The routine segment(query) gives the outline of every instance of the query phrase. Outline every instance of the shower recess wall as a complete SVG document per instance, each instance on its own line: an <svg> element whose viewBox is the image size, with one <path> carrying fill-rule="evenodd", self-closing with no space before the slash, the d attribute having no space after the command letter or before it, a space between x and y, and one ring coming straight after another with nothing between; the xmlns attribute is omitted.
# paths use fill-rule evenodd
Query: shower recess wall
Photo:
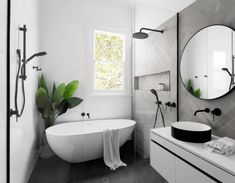
<svg viewBox="0 0 235 183"><path fill-rule="evenodd" d="M6 75L6 63L7 63L6 59L7 47L6 49L7 43L6 44L7 40L6 41L7 33L7 0L1 0L0 3L0 66L1 64L0 71L0 87L1 85L0 94L0 183L5 183L6 181L6 80L7 82Z"/></svg>
<svg viewBox="0 0 235 183"><path fill-rule="evenodd" d="M121 2L106 0L72 0L68 1L64 0L40 0L40 17L39 21L40 39L40 50L46 50L48 53L47 57L41 58L41 65L44 75L50 84L54 81L57 83L67 83L73 80L80 80L80 85L78 91L75 95L85 100L80 105L73 109L68 111L63 115L58 118L57 122L64 122L82 120L81 114L82 112L89 113L92 119L109 118L131 118L131 67L131 37L132 13L129 1ZM94 29L108 29L111 31L120 31L126 35L126 48L127 76L125 81L129 87L124 94L97 94L91 92L93 72L92 68L93 60L93 51L92 53L93 42L92 38Z"/></svg>
<svg viewBox="0 0 235 183"><path fill-rule="evenodd" d="M149 38L144 40L134 40L134 81L135 79L133 98L133 118L137 121L135 135L136 150L141 156L145 158L149 157L149 130L153 127L155 114L157 109L156 101L154 96L150 91L152 88L157 90L158 84L162 82L166 84L166 91L158 91L159 98L162 102L164 110L165 108L164 104L169 101L177 103L177 33L177 20L175 14L173 12L147 6L143 6L142 4L136 4L135 9L135 32L139 31L140 27L155 28L159 30L163 29L164 33L163 34L152 32L149 33ZM166 125L170 125L170 123L177 120L177 108L168 109L163 111L165 118ZM162 121L159 114L156 128L157 127L162 127Z"/></svg>
<svg viewBox="0 0 235 183"><path fill-rule="evenodd" d="M194 97L190 94L186 90L181 81L179 83L179 119L182 120L197 121L208 124L208 123L212 125L214 133L219 136L227 136L235 139L235 113L234 115L235 105L234 101L235 95L235 91L231 92L230 94L218 99L214 100L205 100L199 99ZM235 28L235 22L234 24L235 15L234 11L235 7L235 0L218 0L214 1L208 0L198 0L192 4L188 7L179 13L179 55L181 56L183 52L184 47L190 38L192 36L199 30L207 26L214 24L222 24L230 27ZM222 115L216 118L212 124L212 119L211 115L201 113L200 115L195 116L193 115L196 110L206 108L204 107L208 107L211 109L218 107L222 110Z"/></svg>
<svg viewBox="0 0 235 183"><path fill-rule="evenodd" d="M35 59L27 64L27 78L25 84L26 101L25 108L24 112L21 118L19 118L17 122L15 116L11 117L10 124L10 139L11 137L10 146L10 178L12 183L26 183L36 162L36 143L37 135L38 115L35 104L35 95L37 84L38 72L37 72L31 68L37 65L37 59ZM18 61L16 54L16 49L22 49L22 32L19 32L19 26L23 26L25 24L27 27L27 41L26 53L28 57L35 53L39 51L38 48L38 0L11 0L11 28L10 35L11 33L10 64L11 65L10 72L10 82L11 92L10 94L11 106L14 110L14 102L15 80ZM18 100L19 102L20 107L22 103L22 94L23 93L19 92ZM21 85L19 85L19 91L21 91Z"/></svg>

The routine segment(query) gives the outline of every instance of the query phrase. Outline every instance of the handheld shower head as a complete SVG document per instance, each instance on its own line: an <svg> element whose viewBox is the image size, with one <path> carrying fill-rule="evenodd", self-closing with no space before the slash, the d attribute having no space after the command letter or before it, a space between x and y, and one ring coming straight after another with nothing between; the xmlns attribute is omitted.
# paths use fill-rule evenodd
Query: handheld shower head
<svg viewBox="0 0 235 183"><path fill-rule="evenodd" d="M34 55L39 56L43 56L48 54L45 52L39 52Z"/></svg>
<svg viewBox="0 0 235 183"><path fill-rule="evenodd" d="M155 89L152 89L150 90L153 95L155 95L157 102L159 102L159 100L157 92Z"/></svg>
<svg viewBox="0 0 235 183"><path fill-rule="evenodd" d="M155 95L157 102L156 101L157 107L157 112L156 110L155 120L153 128L155 128L157 121L158 113L160 109L160 112L162 119L163 126L165 127L165 122L163 112L162 113L161 101L159 101L158 95L156 90L155 89L151 89L150 92L154 95Z"/></svg>
<svg viewBox="0 0 235 183"><path fill-rule="evenodd" d="M157 91L154 89L152 89L150 90L152 94L157 95Z"/></svg>
<svg viewBox="0 0 235 183"><path fill-rule="evenodd" d="M233 75L229 72L228 68L222 68L222 70L227 72L230 76Z"/></svg>
<svg viewBox="0 0 235 183"><path fill-rule="evenodd" d="M37 57L47 55L47 53L45 52L39 52L34 54L26 60L26 64L27 63L35 57Z"/></svg>

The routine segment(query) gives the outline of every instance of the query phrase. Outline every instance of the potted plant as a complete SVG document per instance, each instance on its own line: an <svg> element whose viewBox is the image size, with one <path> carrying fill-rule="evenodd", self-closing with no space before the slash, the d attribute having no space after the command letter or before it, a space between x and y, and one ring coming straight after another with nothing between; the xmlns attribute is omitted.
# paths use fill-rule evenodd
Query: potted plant
<svg viewBox="0 0 235 183"><path fill-rule="evenodd" d="M67 84L67 85L63 83L58 85L57 87L55 83L54 82L53 87L51 93L48 88L43 73L39 79L38 89L36 93L36 103L38 110L41 114L44 124L40 131L39 154L40 157L45 157L43 156L50 157L52 151L51 151L47 142L45 133L45 129L49 127L54 125L56 119L61 115L67 112L67 110L73 108L77 106L83 101L81 98L75 97L73 96L79 86L79 81L75 80Z"/></svg>
<svg viewBox="0 0 235 183"><path fill-rule="evenodd" d="M54 82L52 92L49 92L44 76L42 74L39 80L39 84L38 89L36 95L36 104L38 108L38 110L41 114L45 124L45 128L47 128L54 125L55 120L61 115L65 113L69 109L73 108L80 104L83 100L82 99L77 97L73 97L73 96L77 89L79 85L79 81L75 80L71 82L66 85L63 83L57 86L56 86Z"/></svg>

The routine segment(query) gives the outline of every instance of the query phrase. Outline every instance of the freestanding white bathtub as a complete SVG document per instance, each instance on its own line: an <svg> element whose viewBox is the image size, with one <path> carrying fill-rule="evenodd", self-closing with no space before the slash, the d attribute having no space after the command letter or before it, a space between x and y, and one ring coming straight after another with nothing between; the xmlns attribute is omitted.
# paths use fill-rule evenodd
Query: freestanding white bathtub
<svg viewBox="0 0 235 183"><path fill-rule="evenodd" d="M104 129L119 129L120 143L121 147L128 139L132 133L134 129L136 122L132 120L122 119L113 119L111 120L99 120L87 121L73 122L65 123L53 126L46 129L46 136L49 144L54 153L64 160L69 162L74 163L82 162L99 158L103 156L103 140L102 133Z"/></svg>

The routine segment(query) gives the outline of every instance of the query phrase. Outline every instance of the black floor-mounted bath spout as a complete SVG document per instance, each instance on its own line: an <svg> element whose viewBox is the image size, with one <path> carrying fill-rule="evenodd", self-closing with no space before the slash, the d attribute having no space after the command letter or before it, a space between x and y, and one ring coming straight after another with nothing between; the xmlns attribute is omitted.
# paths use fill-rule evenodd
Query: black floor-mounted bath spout
<svg viewBox="0 0 235 183"><path fill-rule="evenodd" d="M202 112L209 113L210 111L210 109L208 108L203 109L205 110L197 110L195 111L194 115L195 117L198 112Z"/></svg>

